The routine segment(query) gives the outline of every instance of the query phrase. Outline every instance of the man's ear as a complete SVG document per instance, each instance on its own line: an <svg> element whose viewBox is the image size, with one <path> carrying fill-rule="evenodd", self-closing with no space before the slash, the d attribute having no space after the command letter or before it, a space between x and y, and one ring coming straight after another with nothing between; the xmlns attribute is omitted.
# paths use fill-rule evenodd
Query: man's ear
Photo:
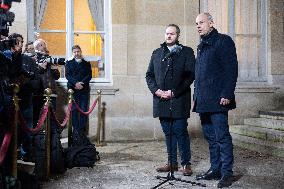
<svg viewBox="0 0 284 189"><path fill-rule="evenodd" d="M214 22L212 21L209 22L210 28L213 28L214 26Z"/></svg>

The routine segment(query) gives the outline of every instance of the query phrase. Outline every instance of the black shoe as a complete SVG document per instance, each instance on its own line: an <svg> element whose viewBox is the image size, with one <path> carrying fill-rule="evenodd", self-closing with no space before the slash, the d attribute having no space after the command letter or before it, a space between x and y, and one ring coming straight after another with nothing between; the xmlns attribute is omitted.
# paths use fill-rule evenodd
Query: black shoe
<svg viewBox="0 0 284 189"><path fill-rule="evenodd" d="M217 180L221 178L221 176L220 172L216 171L208 170L206 173L202 174L196 176L196 180L210 180L215 179Z"/></svg>
<svg viewBox="0 0 284 189"><path fill-rule="evenodd" d="M231 186L233 182L233 177L231 176L223 176L219 182L217 186L218 188L222 188Z"/></svg>

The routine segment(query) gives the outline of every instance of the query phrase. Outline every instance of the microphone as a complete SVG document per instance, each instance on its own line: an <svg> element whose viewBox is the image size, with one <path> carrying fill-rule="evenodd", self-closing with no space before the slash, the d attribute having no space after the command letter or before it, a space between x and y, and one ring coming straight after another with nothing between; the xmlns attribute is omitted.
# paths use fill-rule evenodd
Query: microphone
<svg viewBox="0 0 284 189"><path fill-rule="evenodd" d="M182 47L177 45L169 52L169 53L165 55L165 57L161 60L164 61L171 57L172 56L174 55L172 54L178 54L182 49Z"/></svg>

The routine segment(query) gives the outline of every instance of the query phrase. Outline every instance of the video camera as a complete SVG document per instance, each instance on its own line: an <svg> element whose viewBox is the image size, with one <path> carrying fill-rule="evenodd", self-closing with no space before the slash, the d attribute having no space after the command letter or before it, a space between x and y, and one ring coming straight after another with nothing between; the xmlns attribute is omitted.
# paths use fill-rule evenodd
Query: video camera
<svg viewBox="0 0 284 189"><path fill-rule="evenodd" d="M21 2L21 0L0 0L0 34L2 39L2 36L8 37L9 33L9 26L12 26L12 22L14 22L15 16L15 14L14 13L9 11L12 5L12 2ZM0 38L0 50L4 50L14 46L16 45L16 39L9 39L1 40Z"/></svg>
<svg viewBox="0 0 284 189"><path fill-rule="evenodd" d="M65 58L56 58L49 56L43 56L38 59L38 63L42 63L47 62L49 64L54 65L58 66L56 65L65 65Z"/></svg>
<svg viewBox="0 0 284 189"><path fill-rule="evenodd" d="M65 65L65 58L54 58L50 56L44 60L46 61L46 62L51 64L58 65Z"/></svg>
<svg viewBox="0 0 284 189"><path fill-rule="evenodd" d="M12 5L12 2L21 2L21 0L0 0L0 30L0 34L7 37L9 33L9 29L8 26L11 26L15 18L15 14L14 13L9 11Z"/></svg>
<svg viewBox="0 0 284 189"><path fill-rule="evenodd" d="M10 49L10 48L15 46L16 44L17 46L17 42L16 38L6 38L8 39L0 40L1 48L0 50ZM1 36L2 34L0 30Z"/></svg>

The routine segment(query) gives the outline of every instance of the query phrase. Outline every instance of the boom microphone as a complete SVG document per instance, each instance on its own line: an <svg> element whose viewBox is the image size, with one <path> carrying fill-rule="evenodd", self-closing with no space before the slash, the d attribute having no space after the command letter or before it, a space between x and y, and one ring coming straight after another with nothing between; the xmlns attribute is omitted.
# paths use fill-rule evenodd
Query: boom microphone
<svg viewBox="0 0 284 189"><path fill-rule="evenodd" d="M171 57L172 56L174 55L172 54L178 54L182 49L182 47L177 45L167 54L166 55L162 60L163 61L164 61Z"/></svg>

